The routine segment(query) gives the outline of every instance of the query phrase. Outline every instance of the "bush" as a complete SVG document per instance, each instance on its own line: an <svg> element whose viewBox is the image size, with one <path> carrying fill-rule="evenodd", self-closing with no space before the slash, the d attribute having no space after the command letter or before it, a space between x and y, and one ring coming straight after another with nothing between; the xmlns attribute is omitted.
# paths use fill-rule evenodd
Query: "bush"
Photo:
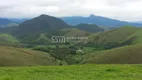
<svg viewBox="0 0 142 80"><path fill-rule="evenodd" d="M46 52L50 52L50 49L48 47L44 46L37 46L32 49L35 50Z"/></svg>

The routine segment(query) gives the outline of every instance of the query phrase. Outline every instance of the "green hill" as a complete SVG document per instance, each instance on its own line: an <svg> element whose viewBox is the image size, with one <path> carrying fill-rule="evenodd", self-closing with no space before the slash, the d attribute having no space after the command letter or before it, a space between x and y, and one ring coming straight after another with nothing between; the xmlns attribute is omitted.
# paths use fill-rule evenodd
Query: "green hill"
<svg viewBox="0 0 142 80"><path fill-rule="evenodd" d="M84 31L83 31L76 28L67 28L60 30L65 33L62 35L69 37L74 37L77 36L75 37L87 36L91 33Z"/></svg>
<svg viewBox="0 0 142 80"><path fill-rule="evenodd" d="M141 50L142 44L142 29L138 28L130 27L121 27L123 28L118 28L118 29L105 32L95 34L89 37L93 39L91 40L95 42L99 45L102 45L104 47L109 47L109 50L97 51L92 52L94 53L88 54L86 55L83 62L88 63L101 63L101 64L105 63L110 64L108 63L115 64L137 64L142 63L142 58L141 60L142 54ZM117 47L119 48L114 48Z"/></svg>
<svg viewBox="0 0 142 80"><path fill-rule="evenodd" d="M71 27L62 20L58 18L46 15L41 15L39 16L34 18L30 20L25 21L19 25L19 26L16 30L15 32L14 30L14 35L19 39L21 43L26 44L42 44L46 43L47 44L49 40L48 41L48 37L50 39L53 33L62 30L60 29L69 28Z"/></svg>
<svg viewBox="0 0 142 80"><path fill-rule="evenodd" d="M129 36L136 32L137 31L139 31L139 28L131 27L121 27L123 28L119 28L114 30L104 32L96 33L90 36L90 39L97 43L106 44L110 42L119 43L124 40Z"/></svg>
<svg viewBox="0 0 142 80"><path fill-rule="evenodd" d="M136 32L130 36L125 39L125 40L120 43L123 44L125 45L126 44L142 44L142 34L141 36L142 32L142 29L140 29L140 30Z"/></svg>
<svg viewBox="0 0 142 80"><path fill-rule="evenodd" d="M18 40L13 36L9 34L2 34L1 32L0 37L0 45L3 46L20 46L20 44Z"/></svg>
<svg viewBox="0 0 142 80"><path fill-rule="evenodd" d="M119 47L120 46L131 44L131 43L126 42L127 39L131 36L142 29L138 28L132 27L122 27L114 30L102 32L93 34L90 36L89 37L89 42L93 44L91 45L97 45L107 48Z"/></svg>
<svg viewBox="0 0 142 80"><path fill-rule="evenodd" d="M114 64L141 64L142 62L142 52L141 47L142 49L142 44L138 45L131 45L117 48L108 50L101 51L97 52L97 51L90 54L87 54L84 59L84 63L96 63L107 64L111 64L109 63Z"/></svg>
<svg viewBox="0 0 142 80"><path fill-rule="evenodd" d="M21 36L25 36L33 34L33 35L48 32L53 32L64 28L68 28L71 26L68 25L63 21L62 20L55 17L50 16L46 15L41 15L39 16L34 18L30 20L25 21L19 25L19 29L15 32L16 35Z"/></svg>
<svg viewBox="0 0 142 80"><path fill-rule="evenodd" d="M52 44L52 36L58 36L73 37L80 37L89 36L91 33L79 30L80 29L74 28L65 28L58 31L55 31L51 33L42 33L35 35L28 35L24 37L22 37L21 41L22 43L31 44L37 44L35 45L39 44L42 45Z"/></svg>
<svg viewBox="0 0 142 80"><path fill-rule="evenodd" d="M104 29L99 27L100 26L98 26L94 24L78 24L80 25L76 25L75 27L81 30L89 32L100 32L104 31Z"/></svg>
<svg viewBox="0 0 142 80"><path fill-rule="evenodd" d="M19 48L5 47L0 46L0 66L27 66L31 65L29 66L36 65L57 65L61 62L60 61L54 58L47 53L37 51L26 49Z"/></svg>
<svg viewBox="0 0 142 80"><path fill-rule="evenodd" d="M0 33L7 33L11 34L15 32L18 28L18 25L12 25L2 28L0 28Z"/></svg>
<svg viewBox="0 0 142 80"><path fill-rule="evenodd" d="M24 37L20 38L20 42L24 44L33 45L46 45L50 43L51 43L51 35L48 35L48 33L41 33L39 34L34 34L36 35L30 34L32 35L22 36Z"/></svg>

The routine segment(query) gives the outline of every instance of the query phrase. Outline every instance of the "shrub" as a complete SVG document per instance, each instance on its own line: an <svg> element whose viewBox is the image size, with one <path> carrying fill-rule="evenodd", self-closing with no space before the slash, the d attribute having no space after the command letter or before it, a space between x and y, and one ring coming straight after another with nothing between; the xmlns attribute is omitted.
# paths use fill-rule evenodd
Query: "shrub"
<svg viewBox="0 0 142 80"><path fill-rule="evenodd" d="M35 50L46 52L50 52L50 49L48 47L44 46L37 46L32 49Z"/></svg>

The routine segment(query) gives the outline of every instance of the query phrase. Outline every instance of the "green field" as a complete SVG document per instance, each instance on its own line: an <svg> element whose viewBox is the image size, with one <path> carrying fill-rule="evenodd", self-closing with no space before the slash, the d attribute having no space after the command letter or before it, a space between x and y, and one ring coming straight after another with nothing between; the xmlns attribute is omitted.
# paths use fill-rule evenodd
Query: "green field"
<svg viewBox="0 0 142 80"><path fill-rule="evenodd" d="M109 65L97 65L89 64L87 65L81 65L63 66L51 66L27 67L1 67L0 70L0 80L141 80L142 78L142 65Z"/></svg>

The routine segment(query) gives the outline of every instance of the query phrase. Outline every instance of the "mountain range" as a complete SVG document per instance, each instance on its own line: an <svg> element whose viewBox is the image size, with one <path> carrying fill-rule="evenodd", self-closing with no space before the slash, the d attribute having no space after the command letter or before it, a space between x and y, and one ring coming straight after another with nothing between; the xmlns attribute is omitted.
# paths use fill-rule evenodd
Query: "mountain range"
<svg viewBox="0 0 142 80"><path fill-rule="evenodd" d="M99 26L107 27L105 26L110 27L116 27L124 26L128 25L126 26L130 25L129 26L141 27L142 25L141 23L136 23L124 21L122 21L114 19L104 17L100 16L97 16L93 14L92 14L88 17L77 16L67 17L60 18L62 19L67 23L70 25L77 25L82 23L95 24Z"/></svg>
<svg viewBox="0 0 142 80"><path fill-rule="evenodd" d="M27 65L25 66L34 65L58 65L75 64L98 63L109 64L113 63L114 64L135 64L142 63L142 57L141 53L142 53L141 49L142 45L142 30L140 27L136 27L126 26L120 27L116 26L114 27L118 27L111 30L105 30L97 24L85 23L80 23L77 25L69 25L64 21L61 19L56 17L43 14L41 15L36 17L32 19L27 20L21 23L17 26L6 27L4 28L0 28L0 55L1 53L0 62L0 66L12 66ZM66 42L64 43L59 43L61 42L54 43L52 37L54 36L67 37L69 38L76 37L68 41L65 37ZM95 20L96 16L92 15L89 17L93 20ZM106 20L111 21L110 19L106 18L100 21L102 21L102 22ZM117 26L119 22L118 20L112 20L115 22L111 25L113 26L114 23L118 21ZM84 42L84 39L79 37L85 37L87 38ZM98 19L98 23L99 23L100 19L99 17ZM121 22L124 23L128 23L126 22Z"/></svg>
<svg viewBox="0 0 142 80"><path fill-rule="evenodd" d="M125 25L130 26L140 27L142 26L142 22L140 21L134 22L120 21L122 20L113 19L101 16L97 16L93 14L92 13L89 17L77 16L60 17L59 18L66 22L68 25L75 26L83 23L88 24L95 24L102 27L114 27L127 26ZM14 18L0 18L0 23L0 27L2 27L1 25L5 25L11 23L15 23L19 24L27 20L29 20L32 18L20 18L22 19Z"/></svg>
<svg viewBox="0 0 142 80"><path fill-rule="evenodd" d="M9 20L4 18L0 18L0 25L5 25L10 23L14 23L13 22Z"/></svg>

